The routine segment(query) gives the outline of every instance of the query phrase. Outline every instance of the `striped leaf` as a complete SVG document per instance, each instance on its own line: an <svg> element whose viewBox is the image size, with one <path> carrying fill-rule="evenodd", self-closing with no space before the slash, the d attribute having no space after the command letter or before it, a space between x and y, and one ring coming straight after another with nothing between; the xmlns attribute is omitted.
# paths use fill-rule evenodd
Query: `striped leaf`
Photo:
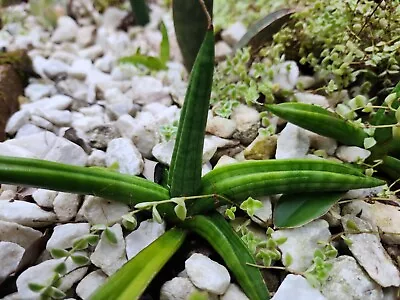
<svg viewBox="0 0 400 300"><path fill-rule="evenodd" d="M201 183L202 156L207 116L211 91L214 61L214 37L212 27L207 32L207 33L194 65L180 118L169 174L169 179L170 193L171 197L193 195L199 191Z"/></svg>
<svg viewBox="0 0 400 300"><path fill-rule="evenodd" d="M164 234L148 246L132 259L128 262L112 276L108 280L105 284L95 291L94 295L89 298L92 300L129 300L138 299L142 294L148 285L156 275L182 244L186 236L186 232L180 229L171 229Z"/></svg>

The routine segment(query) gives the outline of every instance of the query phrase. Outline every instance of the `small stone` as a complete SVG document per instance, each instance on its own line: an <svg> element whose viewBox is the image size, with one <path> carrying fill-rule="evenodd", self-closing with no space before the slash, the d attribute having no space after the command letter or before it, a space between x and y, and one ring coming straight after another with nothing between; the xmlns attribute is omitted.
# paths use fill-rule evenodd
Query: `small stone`
<svg viewBox="0 0 400 300"><path fill-rule="evenodd" d="M275 154L277 145L277 136L275 135L270 136L259 134L255 140L244 150L244 155L247 161L248 160L263 160L272 158Z"/></svg>
<svg viewBox="0 0 400 300"><path fill-rule="evenodd" d="M75 38L78 32L79 27L73 19L67 16L62 16L58 19L57 23L57 27L52 36L52 41L56 43L72 41L76 39Z"/></svg>
<svg viewBox="0 0 400 300"><path fill-rule="evenodd" d="M326 281L322 282L321 290L322 294L328 299L346 299L379 300L383 299L383 295L381 287L368 277L352 256L341 256L336 258L331 262L333 266Z"/></svg>
<svg viewBox="0 0 400 300"><path fill-rule="evenodd" d="M273 73L274 71L273 83L279 85L279 88L283 90L289 90L289 91L293 90L296 85L299 75L299 69L295 61L287 61L282 63L281 63L272 67Z"/></svg>
<svg viewBox="0 0 400 300"><path fill-rule="evenodd" d="M45 129L49 131L53 131L54 129L54 127L52 123L45 119L36 115L32 115L30 119L31 124L38 126L40 128Z"/></svg>
<svg viewBox="0 0 400 300"><path fill-rule="evenodd" d="M60 222L65 222L70 220L76 216L80 202L79 197L78 195L69 193L59 192L57 196L55 198L53 204L54 208L54 212L55 212Z"/></svg>
<svg viewBox="0 0 400 300"><path fill-rule="evenodd" d="M29 120L30 114L28 111L24 110L20 110L13 114L8 120L5 131L9 134L12 135L16 133L23 125L27 124Z"/></svg>
<svg viewBox="0 0 400 300"><path fill-rule="evenodd" d="M90 273L82 279L79 283L76 288L76 292L78 296L84 300L90 299L90 297L97 288L104 284L107 279L107 275L104 274L101 270L97 270Z"/></svg>
<svg viewBox="0 0 400 300"><path fill-rule="evenodd" d="M239 41L245 34L247 32L247 28L240 22L236 22L228 27L228 28L222 31L221 36L223 40L231 46L235 46Z"/></svg>
<svg viewBox="0 0 400 300"><path fill-rule="evenodd" d="M61 51L56 51L50 55L50 59L55 59L63 62L67 64L67 65L71 65L77 58L76 54L75 53L71 53L63 50L59 50ZM44 65L43 62L42 64Z"/></svg>
<svg viewBox="0 0 400 300"><path fill-rule="evenodd" d="M37 158L37 156L33 153L21 147L7 144L3 142L4 143L0 143L0 155L7 156L19 157L30 158Z"/></svg>
<svg viewBox="0 0 400 300"><path fill-rule="evenodd" d="M290 123L287 124L280 134L277 141L277 147L275 157L277 159L300 158L304 158L309 150L310 144L310 140L305 130L297 126Z"/></svg>
<svg viewBox="0 0 400 300"><path fill-rule="evenodd" d="M87 166L92 166L105 167L106 165L106 164L105 160L106 156L105 152L97 149L94 149L90 155L89 155L87 164L89 165Z"/></svg>
<svg viewBox="0 0 400 300"><path fill-rule="evenodd" d="M226 155L222 155L215 166L213 167L215 168L230 164L237 163L237 160L231 157Z"/></svg>
<svg viewBox="0 0 400 300"><path fill-rule="evenodd" d="M310 139L310 144L311 148L313 148L317 150L323 150L329 155L333 155L335 152L337 148L337 144L336 140L316 134L310 131L306 131Z"/></svg>
<svg viewBox="0 0 400 300"><path fill-rule="evenodd" d="M49 251L56 248L61 249L67 249L72 248L74 240L79 238L85 235L89 234L90 229L90 225L87 223L71 223L69 224L64 224L55 226L52 234L50 238L47 243L46 248Z"/></svg>
<svg viewBox="0 0 400 300"><path fill-rule="evenodd" d="M220 300L250 300L236 284L231 283L228 288L226 292L220 298Z"/></svg>
<svg viewBox="0 0 400 300"><path fill-rule="evenodd" d="M359 263L366 271L370 277L383 287L396 286L400 286L400 275L399 271L392 261L390 257L381 243L378 235L374 233L350 233L348 227L349 222L354 222L360 231L368 231L377 232L377 227L355 216L349 215L342 216L342 226L345 228L346 236L351 242L348 246L353 255Z"/></svg>
<svg viewBox="0 0 400 300"><path fill-rule="evenodd" d="M17 223L22 225L36 227L41 227L46 226L56 221L56 216L54 213L45 211L40 208L35 204L24 201L15 200L11 202L7 201L0 201L0 220Z"/></svg>
<svg viewBox="0 0 400 300"><path fill-rule="evenodd" d="M10 242L0 241L0 284L11 274L16 270L23 256L25 249L17 244Z"/></svg>
<svg viewBox="0 0 400 300"><path fill-rule="evenodd" d="M85 83L80 80L73 78L68 78L65 80L61 81L57 83L57 87L60 92L73 98L75 99L73 100L81 101L86 103L88 99L88 87ZM71 98L71 102L72 104L72 100Z"/></svg>
<svg viewBox="0 0 400 300"><path fill-rule="evenodd" d="M0 219L0 241L4 241L11 242L17 244L26 249L35 241L40 238L43 234L39 231L13 222L1 221Z"/></svg>
<svg viewBox="0 0 400 300"><path fill-rule="evenodd" d="M45 98L41 100L35 101L35 102L22 105L21 109L31 111L38 108L53 109L64 110L68 108L72 102L72 98L68 96L62 95L56 95L50 98Z"/></svg>
<svg viewBox="0 0 400 300"><path fill-rule="evenodd" d="M111 243L106 237L104 232L102 233L101 238L93 253L90 258L93 264L102 269L103 272L109 276L113 274L127 262L126 256L125 245L125 241L122 232L122 228L120 224L116 224L108 229L114 233L117 239L117 243L115 244Z"/></svg>
<svg viewBox="0 0 400 300"><path fill-rule="evenodd" d="M152 155L160 162L166 165L169 165L171 161L175 142L174 140L169 140L171 141L160 143L154 146L152 150Z"/></svg>
<svg viewBox="0 0 400 300"><path fill-rule="evenodd" d="M317 289L313 288L303 276L290 274L285 277L285 278L281 284L277 291L271 299L272 300L287 300L291 299L302 300L327 300Z"/></svg>
<svg viewBox="0 0 400 300"><path fill-rule="evenodd" d="M136 175L140 174L143 170L143 162L142 157L140 153L135 146L129 139L125 138L119 138L113 140L108 143L106 154L106 163L107 167L109 167L116 163L118 164L118 169L120 173L128 174L132 175Z"/></svg>
<svg viewBox="0 0 400 300"><path fill-rule="evenodd" d="M260 117L258 111L255 109L242 104L240 104L234 108L231 117L232 120L236 122L236 126L237 130L233 135L233 139L240 139L241 143L247 145L251 143L255 139L258 134L258 130L260 126Z"/></svg>
<svg viewBox="0 0 400 300"><path fill-rule="evenodd" d="M300 92L298 92L294 94L295 99L300 103L310 104L317 105L322 107L327 108L330 106L327 98L321 95L314 94L310 93Z"/></svg>
<svg viewBox="0 0 400 300"><path fill-rule="evenodd" d="M89 46L93 44L95 40L95 36L96 28L95 26L85 26L79 28L78 31L76 39L77 44L81 46L81 47L85 47Z"/></svg>
<svg viewBox="0 0 400 300"><path fill-rule="evenodd" d="M288 270L295 272L304 272L312 265L313 259L313 253L318 249L320 249L324 246L319 243L322 242L328 242L331 236L329 229L329 224L324 220L319 219L298 228L277 230L272 235L273 239L287 238L287 240L282 244L278 246L282 253L283 263ZM285 257L288 255L292 256L292 260L290 265L285 265L286 262Z"/></svg>
<svg viewBox="0 0 400 300"><path fill-rule="evenodd" d="M103 72L108 73L110 73L116 61L116 59L113 55L109 54L107 54L102 57L96 60L94 64L94 66Z"/></svg>
<svg viewBox="0 0 400 300"><path fill-rule="evenodd" d="M65 76L69 67L67 64L61 61L54 59L48 59L43 67L43 71L46 76L51 79L54 80L64 75Z"/></svg>
<svg viewBox="0 0 400 300"><path fill-rule="evenodd" d="M126 238L126 250L128 259L130 259L137 255L138 253L149 245L159 237L165 232L165 223L159 224L151 219L147 220L141 222L138 228L129 234Z"/></svg>
<svg viewBox="0 0 400 300"><path fill-rule="evenodd" d="M114 140L120 136L116 129L115 130L114 126L108 125L101 125L96 127L87 133L88 138L90 146L94 148L105 150L110 141Z"/></svg>
<svg viewBox="0 0 400 300"><path fill-rule="evenodd" d="M42 207L52 208L53 206L53 202L58 192L44 189L37 189L32 195L32 197L37 204Z"/></svg>
<svg viewBox="0 0 400 300"><path fill-rule="evenodd" d="M154 174L155 168L158 162L150 160L145 158L144 161L144 169L142 173L145 178L150 181L154 182Z"/></svg>
<svg viewBox="0 0 400 300"><path fill-rule="evenodd" d="M218 116L214 116L216 117L212 117L207 120L206 132L224 138L230 138L233 134L236 129L236 122L230 119L223 118Z"/></svg>
<svg viewBox="0 0 400 300"><path fill-rule="evenodd" d="M337 148L336 152L336 156L340 159L345 162L355 162L360 160L364 160L370 156L371 152L368 150L359 147L353 146L346 146L342 145Z"/></svg>
<svg viewBox="0 0 400 300"><path fill-rule="evenodd" d="M42 99L51 95L55 90L54 86L50 84L32 83L25 88L25 96L30 99L30 101L34 102Z"/></svg>
<svg viewBox="0 0 400 300"><path fill-rule="evenodd" d="M73 117L72 127L79 131L84 132L88 132L99 126L105 125L104 124L105 120L104 120L103 116L97 115L99 116L78 116L78 114L74 113L73 114L72 119Z"/></svg>
<svg viewBox="0 0 400 300"><path fill-rule="evenodd" d="M300 75L297 80L296 87L301 90L305 90L309 89L315 85L317 81L313 76Z"/></svg>
<svg viewBox="0 0 400 300"><path fill-rule="evenodd" d="M24 271L18 278L16 282L17 287L18 291L18 296L22 299L26 299L33 300L40 299L40 294L32 291L28 285L31 283L41 284L42 285L47 286L50 281L54 275L53 271L55 267L64 261L64 259L50 259L29 268ZM58 288L64 291L68 290L85 275L87 271L87 267L81 267L72 262L71 257L66 260L67 273L62 279L61 284ZM83 254L78 252L77 254Z"/></svg>
<svg viewBox="0 0 400 300"><path fill-rule="evenodd" d="M143 76L141 77L133 77L132 82L132 89L130 95L135 102L142 105L155 102L161 101L166 98L170 99L169 92L167 88L163 87L162 81L152 77L148 76Z"/></svg>
<svg viewBox="0 0 400 300"><path fill-rule="evenodd" d="M224 294L227 290L231 279L228 270L223 266L204 255L199 253L194 253L185 262L185 268L189 277L189 278L196 287L214 294L220 295Z"/></svg>
<svg viewBox="0 0 400 300"><path fill-rule="evenodd" d="M160 300L185 300L189 299L190 295L196 291L198 290L192 283L188 278L178 277L176 277L164 283L161 288L160 295Z"/></svg>
<svg viewBox="0 0 400 300"><path fill-rule="evenodd" d="M127 12L123 10L119 9L115 7L108 7L104 13L103 18L103 27L109 30L116 30L126 16Z"/></svg>
<svg viewBox="0 0 400 300"><path fill-rule="evenodd" d="M86 79L87 76L90 71L93 67L92 63L90 59L78 59L73 62L73 64L69 67L68 71L68 75L77 79L82 80Z"/></svg>
<svg viewBox="0 0 400 300"><path fill-rule="evenodd" d="M226 57L232 53L232 48L224 41L217 41L215 45L215 57L217 61L221 61L225 59Z"/></svg>
<svg viewBox="0 0 400 300"><path fill-rule="evenodd" d="M271 198L268 196L264 196L257 199L262 202L263 206L255 211L254 215L250 218L256 223L263 227L268 227L272 221L272 207Z"/></svg>
<svg viewBox="0 0 400 300"><path fill-rule="evenodd" d="M72 119L72 115L70 111L66 110L46 109L44 110L40 109L37 109L31 113L38 116L39 116L50 122L54 125L59 126L69 126L71 123Z"/></svg>
<svg viewBox="0 0 400 300"><path fill-rule="evenodd" d="M385 187L385 185L380 186L371 188L357 189L350 190L341 198L346 199L362 199L371 197L375 196L381 192L382 192Z"/></svg>
<svg viewBox="0 0 400 300"><path fill-rule="evenodd" d="M358 201L353 201L347 205L343 209L343 213L347 214L346 213L359 216L362 219L368 222L377 226L382 233L381 236L382 240L387 244L400 244L400 211L397 206L387 205L379 202L375 202L371 204L367 203L362 200Z"/></svg>
<svg viewBox="0 0 400 300"><path fill-rule="evenodd" d="M105 224L110 226L121 220L122 215L127 214L130 210L129 206L125 204L117 202L104 199L99 197L91 196L86 196L83 204L78 214L83 215L87 221L91 224Z"/></svg>
<svg viewBox="0 0 400 300"><path fill-rule="evenodd" d="M15 140L16 139L26 136L32 135L38 133L46 131L32 124L25 124L20 128L15 136Z"/></svg>
<svg viewBox="0 0 400 300"><path fill-rule="evenodd" d="M78 53L81 58L89 59L92 61L93 61L100 57L104 54L104 50L103 49L100 45L96 44L94 45L79 51L79 53Z"/></svg>

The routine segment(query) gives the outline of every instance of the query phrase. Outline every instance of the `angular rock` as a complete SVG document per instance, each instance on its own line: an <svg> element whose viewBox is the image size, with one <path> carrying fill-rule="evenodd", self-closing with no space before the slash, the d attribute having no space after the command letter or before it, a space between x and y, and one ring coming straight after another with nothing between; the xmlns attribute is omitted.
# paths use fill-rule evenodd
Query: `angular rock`
<svg viewBox="0 0 400 300"><path fill-rule="evenodd" d="M57 196L55 198L53 204L54 208L54 212L55 212L60 222L65 222L70 220L76 216L80 202L79 197L77 194L73 194L61 192L59 192Z"/></svg>
<svg viewBox="0 0 400 300"><path fill-rule="evenodd" d="M128 174L132 175L136 175L140 174L143 170L143 161L142 157L140 153L133 143L129 139L125 138L119 138L113 140L108 143L106 154L106 163L107 167L109 167L116 163L118 164L118 169L120 173Z"/></svg>
<svg viewBox="0 0 400 300"><path fill-rule="evenodd" d="M89 132L87 132L88 139L91 147L104 150L108 147L107 146L110 141L120 137L120 136L117 130L112 125L104 124L105 125L101 125L94 128Z"/></svg>
<svg viewBox="0 0 400 300"><path fill-rule="evenodd" d="M330 106L327 98L321 95L314 94L310 93L302 92L298 92L294 94L295 99L300 103L310 104L317 105L322 107L327 108Z"/></svg>
<svg viewBox="0 0 400 300"><path fill-rule="evenodd" d="M280 89L285 90L293 90L296 85L299 75L299 69L295 61L287 61L272 67L272 69L274 73L273 82L274 84L278 84Z"/></svg>
<svg viewBox="0 0 400 300"><path fill-rule="evenodd" d="M38 189L34 192L33 192L32 196L34 200L39 206L43 207L52 208L53 206L53 202L58 192L44 189Z"/></svg>
<svg viewBox="0 0 400 300"><path fill-rule="evenodd" d="M49 251L55 248L64 249L72 248L74 240L79 238L89 233L90 229L90 225L87 223L71 223L69 224L64 224L55 226L53 233L47 243L46 248Z"/></svg>
<svg viewBox="0 0 400 300"><path fill-rule="evenodd" d="M359 147L353 146L339 146L336 151L336 156L340 159L346 162L355 162L359 160L363 161L370 156L371 152L368 150Z"/></svg>
<svg viewBox="0 0 400 300"><path fill-rule="evenodd" d="M103 18L103 27L109 30L116 30L121 23L122 21L125 17L127 13L126 11L119 9L115 7L108 7L104 13Z"/></svg>
<svg viewBox="0 0 400 300"><path fill-rule="evenodd" d="M159 80L149 76L145 76L141 77L134 77L132 80L132 85L131 96L135 102L142 105L155 102L160 101L165 98L169 98L169 90L163 86L162 82Z"/></svg>
<svg viewBox="0 0 400 300"><path fill-rule="evenodd" d="M242 104L240 104L234 108L231 117L232 120L236 122L237 132L234 133L233 138L238 139L244 144L247 145L251 143L255 139L258 134L258 130L260 126L260 117L258 111L255 109Z"/></svg>
<svg viewBox="0 0 400 300"><path fill-rule="evenodd" d="M260 134L259 134L255 140L244 150L244 155L247 160L260 160L269 159L273 157L274 157L277 145L277 137L276 135L268 136Z"/></svg>
<svg viewBox="0 0 400 300"><path fill-rule="evenodd" d="M231 283L228 288L226 292L220 297L220 300L250 300L236 284Z"/></svg>
<svg viewBox="0 0 400 300"><path fill-rule="evenodd" d="M24 201L15 200L12 202L4 201L0 201L0 220L5 221L18 223L18 224L27 226L36 227L41 227L46 226L56 221L56 216L54 213L45 211L40 208L35 204Z"/></svg>
<svg viewBox="0 0 400 300"><path fill-rule="evenodd" d="M69 126L72 120L72 115L70 111L66 110L61 110L51 109L47 110L37 109L31 113L38 116L39 116L45 119L50 122L54 125L59 126Z"/></svg>
<svg viewBox="0 0 400 300"><path fill-rule="evenodd" d="M382 233L381 237L384 242L388 244L400 244L400 211L397 206L387 205L379 202L375 202L372 204L367 203L362 200L357 201L353 201L345 206L343 209L343 213L347 213L358 216L362 219L368 222L377 226Z"/></svg>
<svg viewBox="0 0 400 300"><path fill-rule="evenodd" d="M95 39L96 26L88 26L80 27L78 30L78 31L76 39L77 44L82 47L86 47L91 45L94 43Z"/></svg>
<svg viewBox="0 0 400 300"><path fill-rule="evenodd" d="M9 222L0 220L0 241L4 241L11 242L17 244L26 249L35 241L41 237L42 233L39 231L13 222Z"/></svg>
<svg viewBox="0 0 400 300"><path fill-rule="evenodd" d="M92 196L86 196L83 204L78 214L83 215L86 220L92 225L97 224L105 224L110 226L120 221L122 215L127 214L130 210L129 206L125 204L113 201L108 200L103 198Z"/></svg>
<svg viewBox="0 0 400 300"><path fill-rule="evenodd" d="M77 79L82 80L86 79L87 76L90 71L93 67L92 63L90 59L78 59L73 61L73 63L68 70L68 75Z"/></svg>
<svg viewBox="0 0 400 300"><path fill-rule="evenodd" d="M46 286L51 279L54 275L53 271L55 267L64 261L64 259L51 259L43 262L37 265L31 267L25 270L18 278L16 282L18 293L21 299L38 300L40 299L40 294L32 291L28 286L31 283L41 284ZM62 291L66 291L70 289L73 285L83 277L87 271L87 267L79 268L79 266L72 262L69 257L66 262L67 271L67 275L62 278L61 284L59 287Z"/></svg>
<svg viewBox="0 0 400 300"><path fill-rule="evenodd" d="M75 38L78 32L79 27L73 19L67 16L60 16L62 17L58 18L57 27L52 36L52 41L56 43L71 41L75 40Z"/></svg>
<svg viewBox="0 0 400 300"><path fill-rule="evenodd" d="M72 98L68 96L64 95L56 95L49 98L44 98L41 100L35 101L35 102L22 105L21 109L31 111L38 108L47 109L53 109L64 110L68 108L72 102Z"/></svg>
<svg viewBox="0 0 400 300"><path fill-rule="evenodd" d="M207 122L206 131L211 134L224 138L230 138L233 134L236 129L236 122L230 119L223 118L219 116L216 116L208 118Z"/></svg>
<svg viewBox="0 0 400 300"><path fill-rule="evenodd" d="M284 243L278 246L282 253L283 261L284 264L287 269L294 272L303 272L309 268L312 264L314 251L323 247L319 242L328 242L331 236L329 229L329 224L324 220L316 220L301 227L292 229L283 229L275 231L272 235L273 239L277 239L285 237L288 239ZM285 265L287 255L291 255L292 261L290 265Z"/></svg>
<svg viewBox="0 0 400 300"><path fill-rule="evenodd" d="M309 150L310 144L310 140L305 130L297 126L290 123L287 124L280 134L277 141L277 147L275 157L277 159L300 158L304 158Z"/></svg>
<svg viewBox="0 0 400 300"><path fill-rule="evenodd" d="M333 266L326 281L322 284L321 289L322 294L328 299L338 299L367 300L379 300L383 299L382 288L371 279L361 268L353 257L349 256L341 256L336 258L332 262Z"/></svg>
<svg viewBox="0 0 400 300"><path fill-rule="evenodd" d="M25 249L17 244L10 242L0 241L0 284L11 274L16 270L20 262L25 251Z"/></svg>
<svg viewBox="0 0 400 300"><path fill-rule="evenodd" d="M46 76L51 79L54 80L60 77L61 76L65 76L69 67L67 64L61 61L54 59L48 59L43 67L43 71Z"/></svg>
<svg viewBox="0 0 400 300"><path fill-rule="evenodd" d="M189 277L189 278L196 287L214 294L220 295L224 294L227 290L229 286L230 280L230 276L228 270L222 265L212 260L206 256L198 253L193 253L185 262L185 269Z"/></svg>
<svg viewBox="0 0 400 300"><path fill-rule="evenodd" d="M351 244L348 246L353 255L359 263L366 271L370 277L383 287L396 286L400 286L400 273L381 243L378 235L374 233L350 233L348 226L349 222L355 224L360 231L367 231L377 232L377 228L365 221L355 216L349 215L342 216L342 224L346 232L346 237L350 240Z"/></svg>
<svg viewBox="0 0 400 300"><path fill-rule="evenodd" d="M240 22L236 22L228 27L228 28L222 31L221 36L223 40L231 46L235 46L247 31L247 28Z"/></svg>
<svg viewBox="0 0 400 300"><path fill-rule="evenodd" d="M217 41L215 45L215 57L217 61L221 61L225 59L226 57L232 53L232 48L224 41Z"/></svg>
<svg viewBox="0 0 400 300"><path fill-rule="evenodd" d="M101 270L97 270L90 273L83 278L79 283L76 288L76 292L78 296L84 300L90 299L90 297L97 288L104 284L107 279L107 275L104 274Z"/></svg>
<svg viewBox="0 0 400 300"><path fill-rule="evenodd" d="M94 149L90 155L89 155L87 164L90 166L94 166L105 167L106 165L106 164L105 160L106 156L105 152L97 149Z"/></svg>
<svg viewBox="0 0 400 300"><path fill-rule="evenodd" d="M333 155L335 152L337 148L337 144L336 140L327 137L321 136L310 131L306 131L310 139L310 146L315 149L318 150L323 150L329 155Z"/></svg>
<svg viewBox="0 0 400 300"><path fill-rule="evenodd" d="M22 126L28 123L30 115L28 111L24 110L20 110L11 116L8 120L5 130L7 133L12 135L16 133Z"/></svg>
<svg viewBox="0 0 400 300"><path fill-rule="evenodd" d="M33 102L40 100L51 95L55 90L54 86L50 84L32 83L25 88L25 96L31 100Z"/></svg>
<svg viewBox="0 0 400 300"><path fill-rule="evenodd" d="M125 243L122 232L122 228L120 224L114 224L110 229L115 235L117 239L117 243L115 244L111 243L106 237L104 232L102 233L101 238L93 253L90 258L93 264L102 269L103 272L109 276L113 274L123 265L127 262L126 256Z"/></svg>
<svg viewBox="0 0 400 300"><path fill-rule="evenodd" d="M317 289L313 288L303 276L290 274L285 277L285 279L281 284L277 291L271 299L272 300L287 300L291 299L302 300L327 300Z"/></svg>
<svg viewBox="0 0 400 300"><path fill-rule="evenodd" d="M176 277L164 283L161 288L160 295L160 300L187 300L191 294L198 290L188 278L178 277Z"/></svg>
<svg viewBox="0 0 400 300"><path fill-rule="evenodd" d="M160 143L154 146L152 150L152 155L160 162L166 165L169 165L171 161L175 143L174 139L169 141Z"/></svg>
<svg viewBox="0 0 400 300"><path fill-rule="evenodd" d="M138 253L149 245L165 232L165 223L160 224L150 219L151 220L146 220L141 222L138 228L129 234L126 238L126 250L128 259L130 259L137 255Z"/></svg>

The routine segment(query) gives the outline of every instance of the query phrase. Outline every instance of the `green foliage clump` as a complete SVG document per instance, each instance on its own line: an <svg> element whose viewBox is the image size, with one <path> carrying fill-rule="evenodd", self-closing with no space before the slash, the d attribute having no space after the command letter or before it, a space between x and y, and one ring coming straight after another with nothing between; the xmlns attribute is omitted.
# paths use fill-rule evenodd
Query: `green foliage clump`
<svg viewBox="0 0 400 300"><path fill-rule="evenodd" d="M215 16L214 20L214 24L217 31L225 28L234 22L240 21L246 26L248 26L255 22L259 19L265 16L269 13L283 7L288 7L294 4L299 1L279 0L275 1L265 0L255 0L257 1L245 0L238 1L234 0L214 0L214 12Z"/></svg>
<svg viewBox="0 0 400 300"><path fill-rule="evenodd" d="M29 2L30 6L30 13L35 16L36 16L37 21L43 26L50 29L56 27L57 23L58 15L56 9L56 4L60 1L50 0L32 0Z"/></svg>
<svg viewBox="0 0 400 300"><path fill-rule="evenodd" d="M398 54L400 47L400 7L397 1L352 0L346 1L337 0L333 1L315 0L308 0L305 8L294 14L293 19L286 27L274 36L274 44L265 50L271 57L276 58L283 54L288 58L296 60L303 64L308 65L328 83L326 91L331 92L345 88L356 82L365 93L375 83L379 83L382 88L393 87L400 75L400 58Z"/></svg>
<svg viewBox="0 0 400 300"><path fill-rule="evenodd" d="M210 101L213 106L214 113L222 117L229 118L232 112L233 108L237 106L240 102L244 102L250 105L257 103L260 93L264 95L265 99L265 103L272 103L274 99L273 91L279 87L274 87L272 81L273 73L265 62L256 62L250 63L250 48L244 48L237 51L236 54L218 65L214 74L214 78L211 99Z"/></svg>

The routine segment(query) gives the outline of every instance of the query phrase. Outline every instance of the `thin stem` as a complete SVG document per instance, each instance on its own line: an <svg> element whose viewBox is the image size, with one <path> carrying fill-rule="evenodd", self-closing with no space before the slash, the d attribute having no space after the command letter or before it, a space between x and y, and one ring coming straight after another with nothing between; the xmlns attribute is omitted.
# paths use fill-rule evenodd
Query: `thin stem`
<svg viewBox="0 0 400 300"><path fill-rule="evenodd" d="M206 16L207 20L207 28L208 30L212 29L213 25L212 24L212 19L205 4L204 0L199 0L201 6Z"/></svg>
<svg viewBox="0 0 400 300"><path fill-rule="evenodd" d="M400 127L400 124L398 123L394 124L380 125L374 125L366 124L366 127L369 128L385 128Z"/></svg>

